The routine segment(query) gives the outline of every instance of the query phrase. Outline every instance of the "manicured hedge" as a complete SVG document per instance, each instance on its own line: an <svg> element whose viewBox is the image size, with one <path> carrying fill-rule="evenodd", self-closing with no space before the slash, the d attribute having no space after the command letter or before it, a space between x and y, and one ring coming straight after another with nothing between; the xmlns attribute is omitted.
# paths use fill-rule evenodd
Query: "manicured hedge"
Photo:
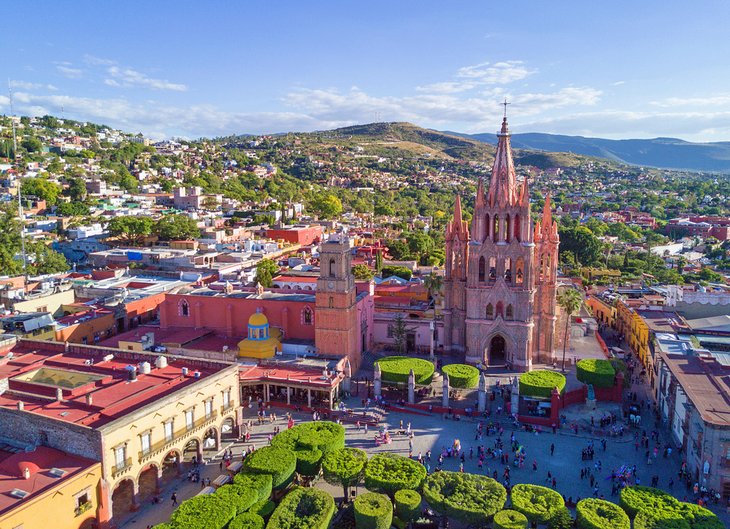
<svg viewBox="0 0 730 529"><path fill-rule="evenodd" d="M362 478L363 473L368 460L366 452L360 449L345 447L328 453L324 458L322 462L322 467L325 480L331 484L342 486L346 497L348 488L359 483Z"/></svg>
<svg viewBox="0 0 730 529"><path fill-rule="evenodd" d="M613 387L616 373L610 361L601 359L582 359L576 363L577 379L586 384L591 384L595 387L605 388L609 387Z"/></svg>
<svg viewBox="0 0 730 529"><path fill-rule="evenodd" d="M478 369L472 366L464 364L452 364L443 367L442 372L447 375L448 374L450 387L460 389L468 389L478 387L480 373Z"/></svg>
<svg viewBox="0 0 730 529"><path fill-rule="evenodd" d="M493 520L493 529L526 529L528 524L528 520L526 516L518 511L510 510L503 510L496 513Z"/></svg>
<svg viewBox="0 0 730 529"><path fill-rule="evenodd" d="M268 500L272 492L272 476L268 474L249 474L240 472L234 476L233 484L252 489L256 491L257 497L256 503Z"/></svg>
<svg viewBox="0 0 730 529"><path fill-rule="evenodd" d="M423 359L401 356L388 356L375 361L380 367L382 376L381 378L382 382L407 383L409 375L411 369L413 369L417 385L427 385L431 383L434 370L434 366L432 362Z"/></svg>
<svg viewBox="0 0 730 529"><path fill-rule="evenodd" d="M356 529L390 529L393 517L393 506L389 498L385 495L373 492L369 492L357 497L353 503Z"/></svg>
<svg viewBox="0 0 730 529"><path fill-rule="evenodd" d="M626 513L617 505L608 501L594 498L588 498L579 501L576 507L576 524L579 529L630 529L631 525L630 520Z"/></svg>
<svg viewBox="0 0 730 529"><path fill-rule="evenodd" d="M246 511L259 501L257 490L234 484L227 484L217 489L214 494L223 499L228 503L232 505L236 508L236 513L240 514Z"/></svg>
<svg viewBox="0 0 730 529"><path fill-rule="evenodd" d="M316 476L319 472L322 459L324 454L345 447L345 431L343 426L330 421L317 421L300 424L290 429L282 431L273 438L272 446L286 449L295 453L297 459L296 470L299 474L307 476Z"/></svg>
<svg viewBox="0 0 730 529"><path fill-rule="evenodd" d="M333 497L323 490L314 488L304 488L298 487L284 497L274 511L267 525L267 529L327 529L335 511L335 503Z"/></svg>
<svg viewBox="0 0 730 529"><path fill-rule="evenodd" d="M272 485L274 489L279 489L288 485L295 471L297 462L295 454L289 450L272 446L267 446L256 450L244 459L242 469L244 473L261 474L268 474L272 476Z"/></svg>
<svg viewBox="0 0 730 529"><path fill-rule="evenodd" d="M262 517L266 518L272 514L276 507L276 504L270 500L266 499L260 502L259 502L250 508L249 512L257 514Z"/></svg>
<svg viewBox="0 0 730 529"><path fill-rule="evenodd" d="M639 511L646 510L656 513L669 510L673 510L678 502L673 496L662 490L655 488L643 486L624 487L620 492L619 501L619 505L626 511L629 516L635 516Z"/></svg>
<svg viewBox="0 0 730 529"><path fill-rule="evenodd" d="M414 490L419 489L427 473L424 466L409 458L394 454L386 453L375 455L369 460L365 469L364 478L366 488L372 491L385 493L392 497L397 490L404 489Z"/></svg>
<svg viewBox="0 0 730 529"><path fill-rule="evenodd" d="M564 500L562 496L552 489L536 485L524 484L517 484L512 489L511 494L512 508L524 514L530 521L540 523L546 523L564 507Z"/></svg>
<svg viewBox="0 0 730 529"><path fill-rule="evenodd" d="M421 501L422 501L421 495L416 491L407 489L403 489L396 492L394 496L396 514L399 519L405 522L408 522L416 520L420 514Z"/></svg>
<svg viewBox="0 0 730 529"><path fill-rule="evenodd" d="M449 518L453 518L467 524L482 525L488 523L492 516L504 507L507 496L505 488L499 483L491 478L474 474L455 472L444 471L430 474L424 482L422 491L425 500L433 509Z"/></svg>
<svg viewBox="0 0 730 529"><path fill-rule="evenodd" d="M223 529L233 519L236 514L236 507L228 502L224 499L215 495L204 495L194 497L184 501L180 505L172 514L170 520L170 524L174 527L189 529Z"/></svg>
<svg viewBox="0 0 730 529"><path fill-rule="evenodd" d="M666 517L660 512L655 512L647 510L639 511L634 519L633 529L690 529L690 524L682 518L670 518Z"/></svg>
<svg viewBox="0 0 730 529"><path fill-rule="evenodd" d="M239 515L230 522L227 529L264 529L265 525L264 519L260 516L256 514L248 512Z"/></svg>
<svg viewBox="0 0 730 529"><path fill-rule="evenodd" d="M562 394L566 384L566 380L565 376L558 372L547 370L537 370L527 372L521 375L519 379L519 394L523 396L550 398L552 393L553 388L557 387L559 392Z"/></svg>

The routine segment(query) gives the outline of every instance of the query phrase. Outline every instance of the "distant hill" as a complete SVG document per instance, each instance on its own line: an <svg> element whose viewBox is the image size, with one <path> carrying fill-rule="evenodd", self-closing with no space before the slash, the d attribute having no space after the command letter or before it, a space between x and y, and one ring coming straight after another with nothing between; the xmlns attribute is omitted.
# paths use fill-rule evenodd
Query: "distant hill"
<svg viewBox="0 0 730 529"><path fill-rule="evenodd" d="M537 133L512 134L512 146L516 149L525 149L552 152L568 153L605 158L618 162L632 165L697 171L730 172L730 142L702 143L692 143L680 139L668 138L617 140ZM494 133L467 134L457 134L462 137L478 140L490 144L496 144L497 139Z"/></svg>

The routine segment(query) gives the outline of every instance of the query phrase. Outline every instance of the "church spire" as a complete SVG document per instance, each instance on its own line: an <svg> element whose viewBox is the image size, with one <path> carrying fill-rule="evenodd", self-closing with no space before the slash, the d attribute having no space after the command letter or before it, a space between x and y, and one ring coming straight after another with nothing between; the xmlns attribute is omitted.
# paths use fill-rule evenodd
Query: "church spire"
<svg viewBox="0 0 730 529"><path fill-rule="evenodd" d="M506 114L506 107L509 103L505 102L505 114L500 132L497 134L498 140L489 191L489 201L491 206L503 206L514 205L517 199L517 193L515 172L511 149L509 132Z"/></svg>
<svg viewBox="0 0 730 529"><path fill-rule="evenodd" d="M542 224L547 230L551 230L553 221L552 221L551 198L550 192L548 191L545 201L543 210L542 219Z"/></svg>
<svg viewBox="0 0 730 529"><path fill-rule="evenodd" d="M462 223L462 210L460 196L461 195L457 195L456 197L454 209L454 216L453 221L455 226L460 226Z"/></svg>
<svg viewBox="0 0 730 529"><path fill-rule="evenodd" d="M484 189L483 180L480 175L478 182L478 187L476 195L475 209L480 207L484 205L485 203Z"/></svg>

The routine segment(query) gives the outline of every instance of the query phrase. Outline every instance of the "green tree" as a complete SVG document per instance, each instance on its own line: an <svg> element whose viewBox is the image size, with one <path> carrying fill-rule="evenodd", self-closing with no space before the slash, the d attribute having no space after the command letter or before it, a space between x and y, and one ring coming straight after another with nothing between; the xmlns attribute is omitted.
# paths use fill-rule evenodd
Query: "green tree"
<svg viewBox="0 0 730 529"><path fill-rule="evenodd" d="M382 253L383 252L379 251L376 253L375 264L375 270L376 274L380 274L382 272L383 262L383 258Z"/></svg>
<svg viewBox="0 0 730 529"><path fill-rule="evenodd" d="M21 248L21 223L18 218L16 208L11 204L5 204L0 206L0 274L13 276L22 272L22 261L16 258Z"/></svg>
<svg viewBox="0 0 730 529"><path fill-rule="evenodd" d="M408 280L410 280L412 276L412 271L408 268L403 266L387 265L388 266L383 266L381 276L384 278L395 276Z"/></svg>
<svg viewBox="0 0 730 529"><path fill-rule="evenodd" d="M335 450L326 454L322 462L322 468L325 481L333 485L338 485L343 487L344 497L344 501L348 502L348 494L350 486L355 486L360 483L367 461L367 455L364 450L346 447Z"/></svg>
<svg viewBox="0 0 730 529"><path fill-rule="evenodd" d="M41 242L37 242L27 245L26 250L28 255L29 267L30 271L36 274L50 274L68 271L69 267L67 260L63 255L53 250Z"/></svg>
<svg viewBox="0 0 730 529"><path fill-rule="evenodd" d="M43 146L41 141L36 137L29 137L24 139L21 143L21 145L27 152L31 153L40 152Z"/></svg>
<svg viewBox="0 0 730 529"><path fill-rule="evenodd" d="M263 259L256 265L256 282L266 288L270 288L273 284L272 280L279 271L279 265L271 259Z"/></svg>
<svg viewBox="0 0 730 529"><path fill-rule="evenodd" d="M44 178L26 178L22 180L21 187L22 194L27 196L29 195L38 197L40 199L45 200L48 205L55 205L61 190L60 186Z"/></svg>
<svg viewBox="0 0 730 529"><path fill-rule="evenodd" d="M82 201L86 199L87 193L86 186L84 180L80 178L71 178L69 181L69 186L67 192L68 196L74 201Z"/></svg>
<svg viewBox="0 0 730 529"><path fill-rule="evenodd" d="M396 350L400 354L405 354L407 345L407 337L408 333L413 332L414 328L408 326L405 321L402 315L399 312L395 317L392 324L392 334Z"/></svg>
<svg viewBox="0 0 730 529"><path fill-rule="evenodd" d="M595 266L600 264L602 255L602 246L601 242L589 229L584 226L576 226L578 227L564 228L560 228L560 244L559 249L560 253L570 252L574 254L576 260L584 266Z"/></svg>
<svg viewBox="0 0 730 529"><path fill-rule="evenodd" d="M395 260L406 260L411 258L410 248L408 244L402 240L398 239L393 239L395 240L388 241L388 250Z"/></svg>
<svg viewBox="0 0 730 529"><path fill-rule="evenodd" d="M60 216L84 216L89 215L90 211L89 207L82 202L63 202L57 206L55 213Z"/></svg>
<svg viewBox="0 0 730 529"><path fill-rule="evenodd" d="M565 360L568 336L569 329L572 316L578 312L582 304L582 296L578 291L572 288L567 288L560 293L557 297L558 304L564 311L566 318L566 324L565 328L563 350L562 367L562 371L565 372Z"/></svg>
<svg viewBox="0 0 730 529"><path fill-rule="evenodd" d="M367 265L363 264L357 264L352 267L352 272L355 278L355 279L363 281L368 281L372 279L374 275L371 269Z"/></svg>
<svg viewBox="0 0 730 529"><path fill-rule="evenodd" d="M147 236L151 235L153 229L154 223L151 218L143 216L136 217L130 216L114 217L108 224L107 229L111 235L117 237L123 242L134 245L140 244Z"/></svg>
<svg viewBox="0 0 730 529"><path fill-rule="evenodd" d="M154 231L161 240L187 240L194 239L200 236L200 231L195 220L184 214L176 214L172 215L167 215L161 218L155 225Z"/></svg>
<svg viewBox="0 0 730 529"><path fill-rule="evenodd" d="M320 217L327 219L332 219L337 217L342 213L343 209L341 200L336 195L324 193L326 194L317 194L310 203L310 210Z"/></svg>

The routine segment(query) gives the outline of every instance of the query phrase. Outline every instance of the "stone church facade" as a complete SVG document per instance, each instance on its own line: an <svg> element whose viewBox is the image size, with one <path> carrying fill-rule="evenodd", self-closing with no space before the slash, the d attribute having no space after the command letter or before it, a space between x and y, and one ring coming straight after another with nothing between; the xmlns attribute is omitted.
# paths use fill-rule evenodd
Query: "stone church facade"
<svg viewBox="0 0 730 529"><path fill-rule="evenodd" d="M498 136L498 143L489 188L486 192L480 179L471 226L463 219L460 197L456 198L454 216L446 230L446 266L444 286L445 302L443 344L446 350L464 353L468 363L490 366L505 365L524 371L530 370L533 362L543 361L552 356L556 318L556 281L559 238L557 225L552 218L549 195L546 200L541 218L533 223L531 219L528 182L517 183L506 116Z"/></svg>

